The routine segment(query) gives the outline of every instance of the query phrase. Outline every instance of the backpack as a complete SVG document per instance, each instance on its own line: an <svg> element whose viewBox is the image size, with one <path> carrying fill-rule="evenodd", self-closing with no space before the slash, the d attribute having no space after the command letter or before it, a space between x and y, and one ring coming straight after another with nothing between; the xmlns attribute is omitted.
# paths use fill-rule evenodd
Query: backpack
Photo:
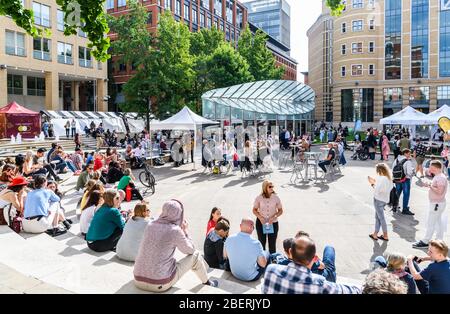
<svg viewBox="0 0 450 314"><path fill-rule="evenodd" d="M404 170L404 164L409 160L405 158L405 159L400 162L397 161L394 167L393 168L392 175L393 173L393 179L394 183L403 183L406 179L406 174Z"/></svg>
<svg viewBox="0 0 450 314"><path fill-rule="evenodd" d="M399 203L399 197L397 193L397 191L395 187L393 187L390 193L389 201L388 206L389 206L393 209L396 209L398 207Z"/></svg>

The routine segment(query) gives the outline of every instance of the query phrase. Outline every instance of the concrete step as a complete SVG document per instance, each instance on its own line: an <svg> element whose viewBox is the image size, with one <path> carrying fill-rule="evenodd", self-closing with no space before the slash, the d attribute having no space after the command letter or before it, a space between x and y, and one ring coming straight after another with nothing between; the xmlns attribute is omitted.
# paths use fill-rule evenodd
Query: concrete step
<svg viewBox="0 0 450 314"><path fill-rule="evenodd" d="M84 240L70 232L54 239L45 234L34 235L26 234L22 237L13 232L8 228L3 228L0 238L0 242L9 241L0 255L0 262L15 269L26 276L31 276L49 284L77 293L147 293L136 288L133 283L133 264L119 260L113 252L97 253L88 249ZM259 293L255 289L238 284L226 279L231 275L219 270L210 270L210 276L219 280L219 288L214 288L200 284L198 279L193 272L189 272L171 289L166 293L199 293L218 294L241 293ZM176 258L180 259L184 256L177 251Z"/></svg>

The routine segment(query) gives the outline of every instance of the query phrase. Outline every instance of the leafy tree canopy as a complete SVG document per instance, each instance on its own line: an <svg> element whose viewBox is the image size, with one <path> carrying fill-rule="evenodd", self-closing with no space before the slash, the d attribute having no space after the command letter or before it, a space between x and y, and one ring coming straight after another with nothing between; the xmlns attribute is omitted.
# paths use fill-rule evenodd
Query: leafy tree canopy
<svg viewBox="0 0 450 314"><path fill-rule="evenodd" d="M77 29L79 28L86 33L90 42L89 47L93 49L92 54L97 60L104 61L109 58L108 52L109 44L109 39L107 35L109 31L104 10L104 0L56 0L56 2L61 8L65 15L64 19L65 23L65 29L64 34L68 36L73 34L77 34ZM33 37L50 36L50 30L37 27L34 23L34 15L32 10L23 8L21 0L0 0L0 15L9 15L15 23Z"/></svg>

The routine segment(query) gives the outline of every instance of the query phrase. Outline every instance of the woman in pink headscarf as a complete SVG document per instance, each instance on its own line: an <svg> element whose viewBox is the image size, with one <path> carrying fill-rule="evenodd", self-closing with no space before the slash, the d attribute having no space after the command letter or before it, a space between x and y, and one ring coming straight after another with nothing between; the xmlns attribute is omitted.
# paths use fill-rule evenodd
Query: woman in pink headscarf
<svg viewBox="0 0 450 314"><path fill-rule="evenodd" d="M187 232L187 223L184 219L184 209L182 203L176 200L171 200L164 203L161 214L158 219L149 223L145 230L144 234L135 263L134 270L135 285L141 289L153 292L163 292L168 290L180 280L183 275L190 270L196 274L203 284L217 287L217 281L209 280L207 274L207 266L199 251L195 250L193 243ZM187 256L177 262L174 256L175 248Z"/></svg>
<svg viewBox="0 0 450 314"><path fill-rule="evenodd" d="M382 150L383 160L387 161L388 159L389 153L390 155L390 150L389 141L386 135L383 135L382 138Z"/></svg>

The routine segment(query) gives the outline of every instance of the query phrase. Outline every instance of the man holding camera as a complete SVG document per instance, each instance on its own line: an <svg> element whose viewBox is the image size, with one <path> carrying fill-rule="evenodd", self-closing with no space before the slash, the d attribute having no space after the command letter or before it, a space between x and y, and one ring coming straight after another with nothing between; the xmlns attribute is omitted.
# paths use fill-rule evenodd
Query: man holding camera
<svg viewBox="0 0 450 314"><path fill-rule="evenodd" d="M429 211L428 220L425 237L420 241L413 244L413 248L426 248L436 230L436 238L439 240L443 240L444 236L444 232L447 222L443 218L443 214L446 208L446 196L448 185L447 179L443 172L443 166L441 162L437 160L433 160L430 165L430 172L433 177L432 183L427 183L425 186L429 187L429 191L428 195L429 199Z"/></svg>

